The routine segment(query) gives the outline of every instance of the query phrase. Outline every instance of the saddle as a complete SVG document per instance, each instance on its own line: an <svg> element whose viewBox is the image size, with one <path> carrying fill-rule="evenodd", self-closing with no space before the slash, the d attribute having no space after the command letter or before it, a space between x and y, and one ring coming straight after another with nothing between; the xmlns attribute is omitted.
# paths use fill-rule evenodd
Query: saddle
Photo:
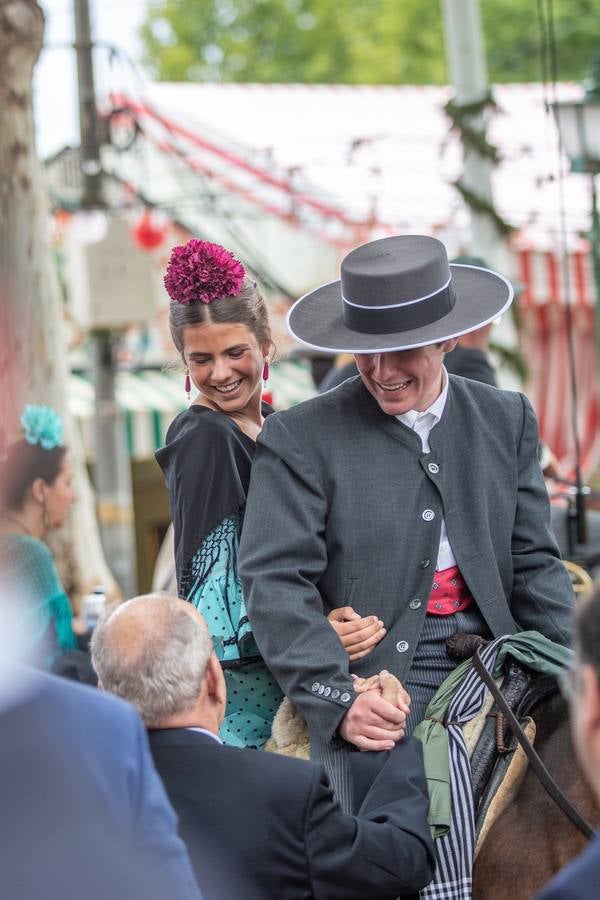
<svg viewBox="0 0 600 900"><path fill-rule="evenodd" d="M471 754L471 765L477 846L479 850L491 825L516 794L527 769L527 759L504 714L491 696L484 713L484 723L480 727ZM521 725L531 743L535 741L535 724L529 714L539 702L558 692L557 679L542 675L511 659L498 688L506 703ZM447 652L452 660L459 662L473 655L488 642L478 635L455 634L447 640Z"/></svg>

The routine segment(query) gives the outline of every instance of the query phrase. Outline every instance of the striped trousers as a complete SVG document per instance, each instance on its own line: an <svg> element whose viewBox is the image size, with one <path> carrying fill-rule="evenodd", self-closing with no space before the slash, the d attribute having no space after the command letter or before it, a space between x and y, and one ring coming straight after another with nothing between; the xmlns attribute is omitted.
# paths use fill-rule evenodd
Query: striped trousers
<svg viewBox="0 0 600 900"><path fill-rule="evenodd" d="M489 631L476 605L448 616L426 616L412 665L404 684L411 697L411 706L407 726L407 733L411 733L424 716L427 706L440 685L455 666L446 653L446 639L456 632L474 633L489 637ZM341 807L348 813L356 813L348 755L354 751L346 744L336 745L324 740L316 734L311 733L311 760L324 766Z"/></svg>

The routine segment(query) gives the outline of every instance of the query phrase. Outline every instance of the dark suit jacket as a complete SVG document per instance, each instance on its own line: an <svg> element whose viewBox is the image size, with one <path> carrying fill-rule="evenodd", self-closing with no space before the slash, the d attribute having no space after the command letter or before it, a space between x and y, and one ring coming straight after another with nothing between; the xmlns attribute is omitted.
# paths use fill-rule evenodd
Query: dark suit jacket
<svg viewBox="0 0 600 900"><path fill-rule="evenodd" d="M23 693L9 701L1 691L0 726L0 895L7 900L185 900L200 900L200 895L184 845L177 834L175 816L152 764L145 731L137 714L129 705L88 688L48 675L32 673ZM21 686L29 671L24 669L15 674Z"/></svg>
<svg viewBox="0 0 600 900"><path fill-rule="evenodd" d="M600 895L600 834L588 846L579 856L562 870L537 897L537 900L596 900Z"/></svg>
<svg viewBox="0 0 600 900"><path fill-rule="evenodd" d="M429 436L430 454L423 453L419 435L392 416L385 414L357 377L333 390L268 418L258 439L240 544L238 565L250 620L261 653L288 697L301 709L312 731L326 740L333 735L354 698L349 670L363 676L387 669L403 680L409 671L423 625L439 547L442 516L458 566L493 636L534 628L557 642L568 643L574 598L570 580L560 558L550 526L550 504L537 457L538 435L536 418L528 399L521 395L450 375L448 397L442 417ZM348 603L361 615L378 614L388 632L369 655L353 664L323 614Z"/></svg>
<svg viewBox="0 0 600 900"><path fill-rule="evenodd" d="M411 893L428 883L433 875L433 848L426 820L428 804L420 744L410 738L389 754L356 754L361 769L374 766L381 771L360 772L359 794L373 778L357 818L342 814L321 766L261 751L224 747L208 736L188 729L150 731L150 745L156 766L179 817L180 833L186 842L204 897L246 900L381 900Z"/></svg>

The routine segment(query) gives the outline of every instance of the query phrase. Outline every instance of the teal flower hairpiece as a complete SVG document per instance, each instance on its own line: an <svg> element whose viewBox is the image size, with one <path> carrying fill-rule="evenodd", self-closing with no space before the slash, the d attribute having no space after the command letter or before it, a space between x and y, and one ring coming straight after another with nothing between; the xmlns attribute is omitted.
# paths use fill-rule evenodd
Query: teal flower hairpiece
<svg viewBox="0 0 600 900"><path fill-rule="evenodd" d="M48 406L27 404L24 408L20 419L25 435L26 442L32 445L38 444L46 450L64 446L63 425L61 417L55 410Z"/></svg>

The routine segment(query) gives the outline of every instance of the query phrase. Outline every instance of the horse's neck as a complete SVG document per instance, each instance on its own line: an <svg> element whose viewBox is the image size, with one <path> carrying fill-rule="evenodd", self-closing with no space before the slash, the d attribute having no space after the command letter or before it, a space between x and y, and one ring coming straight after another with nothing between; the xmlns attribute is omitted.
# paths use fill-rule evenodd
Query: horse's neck
<svg viewBox="0 0 600 900"><path fill-rule="evenodd" d="M478 857L474 875L474 900L513 900L517 897L531 897L545 885L559 869L581 852L586 845L586 840L546 792L534 771L529 767L516 798L492 826ZM559 695L543 699L531 709L530 714L536 724L535 747L551 775L583 817L594 827L600 826L600 808L578 764L571 741L568 708Z"/></svg>
<svg viewBox="0 0 600 900"><path fill-rule="evenodd" d="M595 827L600 826L600 806L578 762L572 742L568 706L560 695L556 695L536 705L532 712L532 717L536 724L536 749L553 778L579 812L585 818ZM583 847L585 840L565 816L548 797L548 800L556 812L555 824L565 835L574 833L578 843ZM534 773L530 771L528 775L532 791L546 793Z"/></svg>

